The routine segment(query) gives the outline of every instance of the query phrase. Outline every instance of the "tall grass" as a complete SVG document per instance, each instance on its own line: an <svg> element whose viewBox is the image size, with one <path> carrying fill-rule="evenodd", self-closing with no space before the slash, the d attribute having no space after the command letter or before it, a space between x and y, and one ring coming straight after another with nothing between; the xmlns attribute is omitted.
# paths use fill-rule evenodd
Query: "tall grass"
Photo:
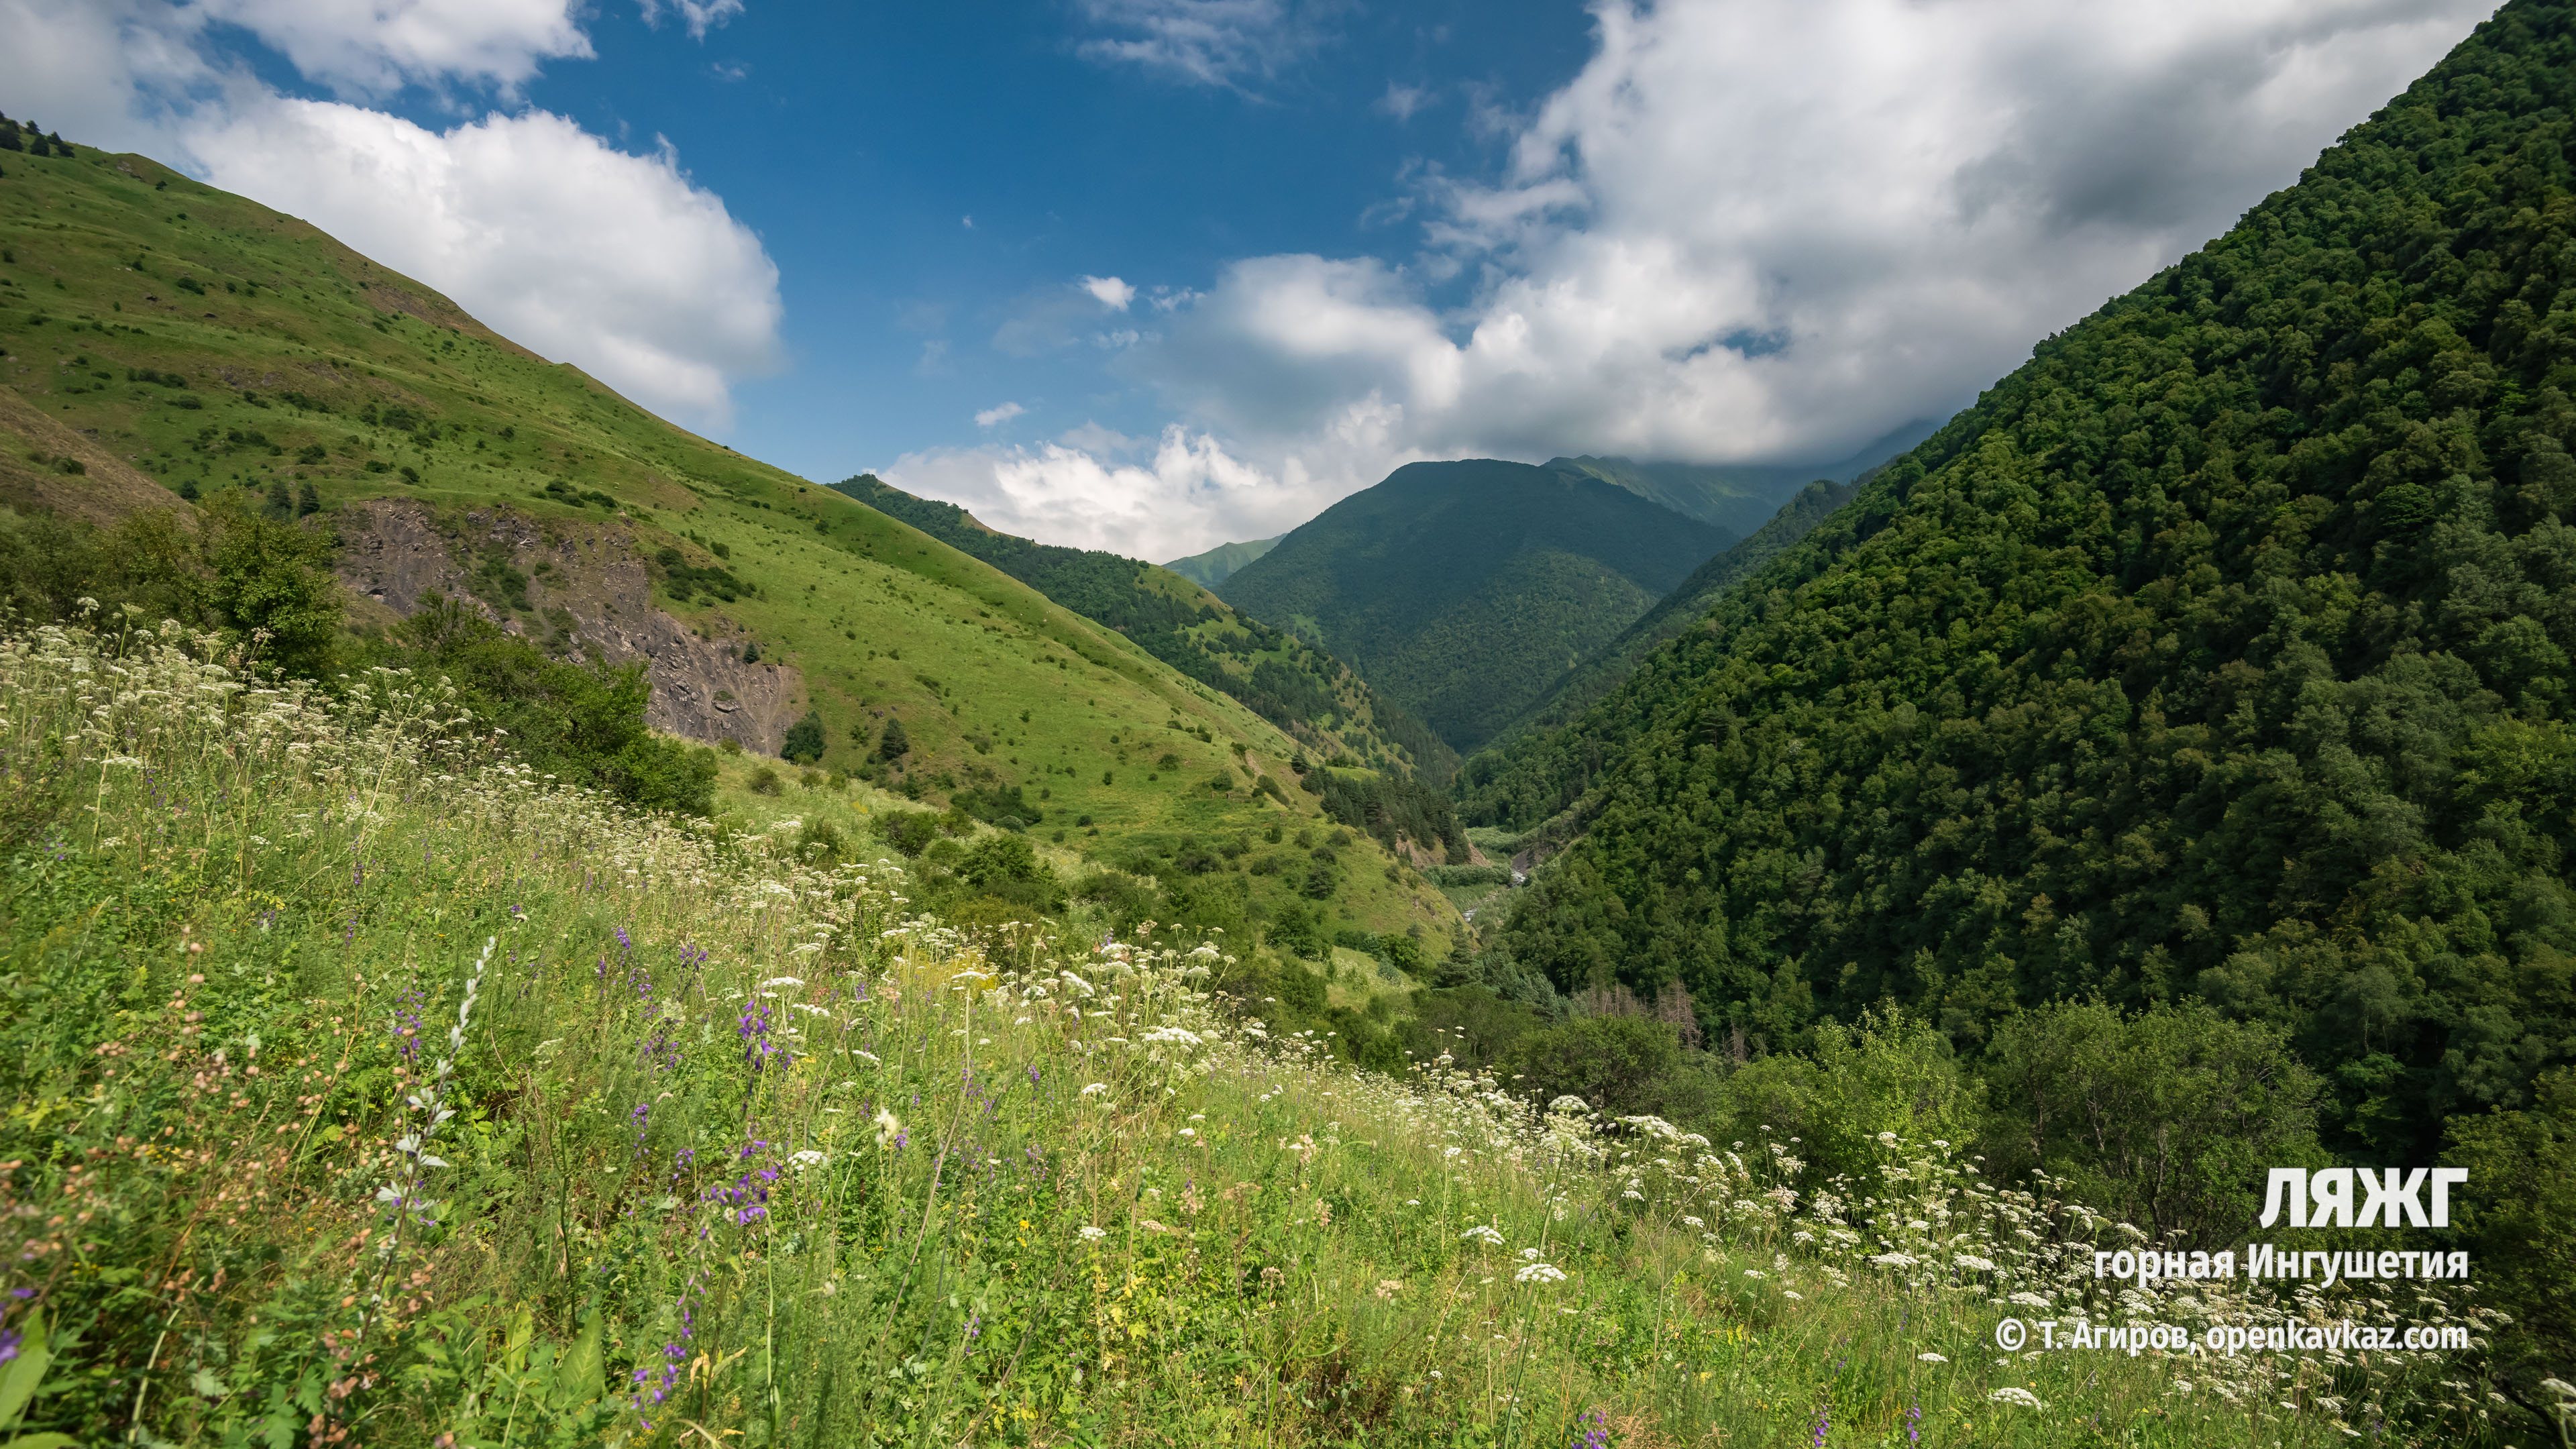
<svg viewBox="0 0 2576 1449"><path fill-rule="evenodd" d="M1441 1059L1397 1080L1338 1069L1315 1041L1222 1013L1204 987L1232 963L1223 940L1109 939L1081 915L966 937L910 910L894 864L805 863L789 830L755 834L634 816L530 774L428 682L388 673L317 689L265 684L210 660L211 641L123 625L0 642L0 844L10 852L0 1044L0 1243L9 1264L0 1430L167 1444L1445 1444L2308 1444L2475 1439L2482 1421L2427 1357L1995 1352L1989 1338L2003 1312L2111 1322L2328 1321L2356 1305L2199 1282L2109 1297L2089 1278L2090 1248L2123 1230L2047 1193L1989 1185L1942 1144L1889 1139L1876 1182L1811 1183L1794 1140L1713 1145L1647 1118L1605 1122L1568 1098L1543 1109Z"/></svg>

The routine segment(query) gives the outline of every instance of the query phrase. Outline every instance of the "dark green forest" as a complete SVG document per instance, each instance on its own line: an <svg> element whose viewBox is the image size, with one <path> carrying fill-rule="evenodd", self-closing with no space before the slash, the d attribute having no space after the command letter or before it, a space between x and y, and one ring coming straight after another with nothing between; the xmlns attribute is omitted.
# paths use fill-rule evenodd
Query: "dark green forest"
<svg viewBox="0 0 2576 1449"><path fill-rule="evenodd" d="M1217 609L1187 594L1188 586L1156 587L1151 564L1111 553L1044 544L984 528L956 505L911 496L867 474L831 486L1005 572L1064 607L1119 631L1176 671L1235 698L1281 729L1313 739L1318 728L1334 730L1375 767L1444 784L1456 765L1456 754L1424 725L1351 673L1341 662L1241 612Z"/></svg>
<svg viewBox="0 0 2576 1449"><path fill-rule="evenodd" d="M1688 518L1588 474L1492 460L1408 464L1377 485L1338 502L1227 579L1220 592L1237 609L1329 650L1462 751L1476 747L1512 722L1578 661L1607 643L1737 535Z"/></svg>
<svg viewBox="0 0 2576 1449"><path fill-rule="evenodd" d="M2576 27L2565 4L2515 4L2229 233L2058 336L1562 730L1469 771L1470 820L1525 828L1569 806L1582 834L1516 898L1504 934L1512 955L1569 989L1615 982L1645 996L1685 986L1706 1034L1779 1050L1890 1004L1924 1017L1971 1060L1992 1052L2022 1011L2086 999L2129 1010L2191 1002L2282 1037L2321 1079L2317 1140L2353 1161L2420 1162L2534 1104L2536 1084L2576 1059L2576 736L2568 681L2576 612L2576 179L2567 154L2576 99Z"/></svg>
<svg viewBox="0 0 2576 1449"><path fill-rule="evenodd" d="M1478 823L1497 823L1530 815L1527 804L1504 806L1486 799L1482 786L1507 775L1525 788L1530 781L1544 778L1559 797L1551 808L1538 812L1542 819L1580 795L1587 772L1557 763L1535 773L1521 763L1523 751L1561 749L1573 740L1559 731L1630 676L1649 655L1699 620L1723 594L1801 538L1855 496L1855 486L1820 479L1806 485L1758 531L1705 562L1634 624L1569 670L1544 696L1473 759L1459 789L1463 806Z"/></svg>

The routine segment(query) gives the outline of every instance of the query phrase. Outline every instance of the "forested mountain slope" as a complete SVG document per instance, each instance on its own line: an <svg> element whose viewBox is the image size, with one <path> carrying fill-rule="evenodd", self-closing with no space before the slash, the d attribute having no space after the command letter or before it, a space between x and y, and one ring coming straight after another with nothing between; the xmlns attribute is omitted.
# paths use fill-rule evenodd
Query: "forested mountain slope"
<svg viewBox="0 0 2576 1449"><path fill-rule="evenodd" d="M1375 693L1342 662L1292 636L1247 617L1198 585L1152 564L1102 551L1043 544L990 529L953 504L920 498L889 486L872 475L858 475L833 488L914 526L1026 583L1061 605L1115 630L1179 672L1231 696L1323 756L1345 754L1372 767L1444 784L1456 765L1456 753L1414 719Z"/></svg>
<svg viewBox="0 0 2576 1449"><path fill-rule="evenodd" d="M1569 804L1583 790L1587 772L1571 762L1586 755L1572 735L1557 732L1626 680L1649 655L1706 614L1720 596L1805 535L1855 495L1856 487L1820 479L1806 486L1755 533L1701 565L1642 618L1569 671L1541 700L1487 745L1466 770L1460 794L1471 824L1533 824ZM1589 725L1590 736L1598 737L1602 724Z"/></svg>
<svg viewBox="0 0 2576 1449"><path fill-rule="evenodd" d="M1516 901L1508 939L1560 982L1686 983L1704 1015L1775 1043L1882 1001L1929 1011L1965 1047L2022 1005L2095 993L2122 1004L2199 995L2240 1017L2281 1024L2334 1087L2330 1141L2368 1161L2431 1161L2448 1115L2525 1101L2536 1073L2576 1057L2576 743L2568 661L2576 641L2576 177L2567 158L2576 73L2570 6L2520 0L2223 237L2059 336L1664 650L1589 715L1615 749L1584 804L1589 830Z"/></svg>
<svg viewBox="0 0 2576 1449"><path fill-rule="evenodd" d="M1926 439L1937 426L1935 419L1908 422L1875 439L1848 457L1820 464L1704 464L1638 461L1624 457L1560 456L1543 465L1549 469L1598 478L1692 518L1746 537L1759 529L1810 481L1848 483Z"/></svg>
<svg viewBox="0 0 2576 1449"><path fill-rule="evenodd" d="M1406 465L1375 486L1338 502L1227 580L1221 594L1241 611L1328 649L1460 750L1472 748L1512 721L1570 666L1615 636L1735 535L1682 516L1596 478L1518 463L1471 460Z"/></svg>
<svg viewBox="0 0 2576 1449"><path fill-rule="evenodd" d="M1230 696L1180 675L1133 642L904 522L668 424L584 376L510 344L424 284L385 270L310 226L141 158L73 146L64 154L8 154L0 188L0 601L40 617L75 613L83 596L267 640L263 658L326 681L382 660L485 681L477 702L558 733L566 761L596 753L574 727L621 711L698 742L794 756L817 774L869 774L956 819L1010 820L1101 865L1156 879L1171 906L1255 929L1291 913L1370 933L1454 930L1455 909L1396 861L1396 833L1445 855L1446 801L1361 831L1328 866L1270 833L1336 832L1324 776L1304 790L1294 766L1307 746ZM323 589L246 587L264 549L282 578L315 561ZM433 592L464 612L422 635ZM870 820L843 795L830 807L847 832Z"/></svg>
<svg viewBox="0 0 2576 1449"><path fill-rule="evenodd" d="M1285 534L1266 539L1243 542L1228 542L1198 554L1167 562L1164 567L1209 589L1215 589L1242 567L1265 554L1283 538Z"/></svg>

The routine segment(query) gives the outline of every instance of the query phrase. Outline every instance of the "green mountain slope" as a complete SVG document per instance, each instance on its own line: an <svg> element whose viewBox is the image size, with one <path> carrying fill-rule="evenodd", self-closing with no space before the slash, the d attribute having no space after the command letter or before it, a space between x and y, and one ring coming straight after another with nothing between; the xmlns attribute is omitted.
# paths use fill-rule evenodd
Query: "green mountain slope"
<svg viewBox="0 0 2576 1449"><path fill-rule="evenodd" d="M1507 461L1408 464L1380 484L1337 503L1227 581L1222 595L1245 613L1306 638L1347 661L1370 683L1462 750L1474 747L1516 718L1573 664L1614 637L1733 536L1592 478Z"/></svg>
<svg viewBox="0 0 2576 1449"><path fill-rule="evenodd" d="M2361 1161L2430 1162L2456 1114L2527 1103L2536 1073L2576 1057L2576 743L2569 659L2576 650L2576 178L2562 149L2576 101L2576 11L2518 2L2226 235L2059 336L1653 658L1574 728L1611 750L1580 809L1589 829L1515 902L1512 949L1562 982L1686 983L1708 1024L1776 1042L1884 1002L1928 1012L1967 1048L2024 1005L2093 993L2129 1006L2193 996L2285 1031L2334 1088L2328 1141Z"/></svg>
<svg viewBox="0 0 2576 1449"><path fill-rule="evenodd" d="M1034 826L1033 832L1256 926L1294 912L1373 934L1423 929L1436 951L1456 916L1437 891L1397 863L1398 843L1445 854L1441 823L1419 813L1342 843L1329 869L1282 833L1332 831L1321 789L1301 789L1292 765L1306 746L1229 696L1179 675L1135 644L904 522L668 425L582 375L509 344L421 283L384 270L307 225L138 158L78 149L72 157L10 155L0 182L0 452L0 525L50 514L102 522L162 509L193 530L196 508L226 500L334 537L354 633L371 638L443 592L563 658L643 667L651 685L648 721L675 734L776 755L792 738L818 770L872 775L926 802ZM898 722L908 749L888 762L885 733Z"/></svg>
<svg viewBox="0 0 2576 1449"><path fill-rule="evenodd" d="M1742 538L1759 530L1809 482L1821 480L1845 484L1922 442L1939 426L1934 419L1906 423L1867 444L1848 457L1824 464L1753 465L1640 462L1622 457L1577 456L1553 458L1545 467L1600 479L1691 518L1722 527Z"/></svg>
<svg viewBox="0 0 2576 1449"><path fill-rule="evenodd" d="M1269 552L1285 535L1247 542L1229 542L1199 554L1168 562L1162 566L1212 591L1247 564Z"/></svg>
<svg viewBox="0 0 2576 1449"><path fill-rule="evenodd" d="M868 474L832 486L1016 577L1063 606L1117 631L1181 673L1234 698L1323 757L1346 755L1370 767L1443 785L1456 766L1456 754L1417 721L1374 693L1341 662L1290 635L1246 617L1198 585L1139 560L1099 551L1042 544L989 529L956 505L912 496Z"/></svg>
<svg viewBox="0 0 2576 1449"><path fill-rule="evenodd" d="M1529 804L1501 804L1483 787L1506 776L1532 777L1532 763L1523 761L1524 741L1547 740L1544 750L1571 764L1571 740L1555 733L1628 678L1647 656L1705 615L1721 595L1799 539L1854 496L1856 488L1819 479L1809 484L1757 532L1704 563L1637 622L1570 670L1538 703L1490 742L1467 771L1461 794L1471 824L1500 825L1532 817ZM1557 797L1554 804L1536 813L1541 818L1561 808L1582 790L1581 773L1553 761L1535 768Z"/></svg>

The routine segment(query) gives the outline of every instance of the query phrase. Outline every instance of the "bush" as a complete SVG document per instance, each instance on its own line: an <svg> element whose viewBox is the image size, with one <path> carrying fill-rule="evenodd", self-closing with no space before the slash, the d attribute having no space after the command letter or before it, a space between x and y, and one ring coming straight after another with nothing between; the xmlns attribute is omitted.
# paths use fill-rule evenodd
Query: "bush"
<svg viewBox="0 0 2576 1449"><path fill-rule="evenodd" d="M1043 819L1043 811L1024 797L1021 786L1015 784L1006 789L996 786L980 790L959 791L952 796L952 808L974 819L1015 831L1037 824Z"/></svg>
<svg viewBox="0 0 2576 1449"><path fill-rule="evenodd" d="M1524 1034L1514 1042L1504 1061L1543 1105L1560 1094L1581 1097L1592 1109L1614 1116L1646 1113L1665 1114L1683 1056L1676 1031L1670 1024L1637 1017L1588 1017Z"/></svg>
<svg viewBox="0 0 2576 1449"><path fill-rule="evenodd" d="M875 821L875 832L890 846L906 857L918 857L938 834L938 817L934 812L891 810L878 815Z"/></svg>
<svg viewBox="0 0 2576 1449"><path fill-rule="evenodd" d="M1993 1031L1987 1076L1996 1111L1988 1142L2001 1180L2013 1180L2029 1166L2045 1167L2094 1208L2159 1234L2177 1229L2212 1240L2242 1231L2255 1219L2267 1167L2325 1164L2316 1139L2316 1107L2324 1082L2296 1060L2279 1030L2231 1020L2199 1002L2129 1014L2098 1001L2048 1005L2004 1020Z"/></svg>
<svg viewBox="0 0 2576 1449"><path fill-rule="evenodd" d="M818 762L823 753L825 739L823 725L818 712L810 710L786 732L782 745L781 755L788 760L803 763Z"/></svg>
<svg viewBox="0 0 2576 1449"><path fill-rule="evenodd" d="M1884 1157L1874 1139L1882 1131L1917 1141L1938 1139L1964 1143L1976 1134L1979 1097L1960 1069L1946 1037L1919 1019L1894 1011L1865 1014L1857 1025L1819 1024L1809 1053L1769 1055L1744 1064L1725 1079L1719 1118L1701 1129L1722 1140L1753 1139L1766 1123L1779 1137L1799 1136L1803 1155L1821 1176L1871 1173Z"/></svg>
<svg viewBox="0 0 2576 1449"><path fill-rule="evenodd" d="M712 752L651 733L643 721L650 686L640 667L611 668L551 658L528 640L503 630L477 611L432 592L419 612L394 628L384 659L449 677L478 719L505 729L514 750L541 772L606 792L637 807L703 815L712 807L717 764Z"/></svg>

